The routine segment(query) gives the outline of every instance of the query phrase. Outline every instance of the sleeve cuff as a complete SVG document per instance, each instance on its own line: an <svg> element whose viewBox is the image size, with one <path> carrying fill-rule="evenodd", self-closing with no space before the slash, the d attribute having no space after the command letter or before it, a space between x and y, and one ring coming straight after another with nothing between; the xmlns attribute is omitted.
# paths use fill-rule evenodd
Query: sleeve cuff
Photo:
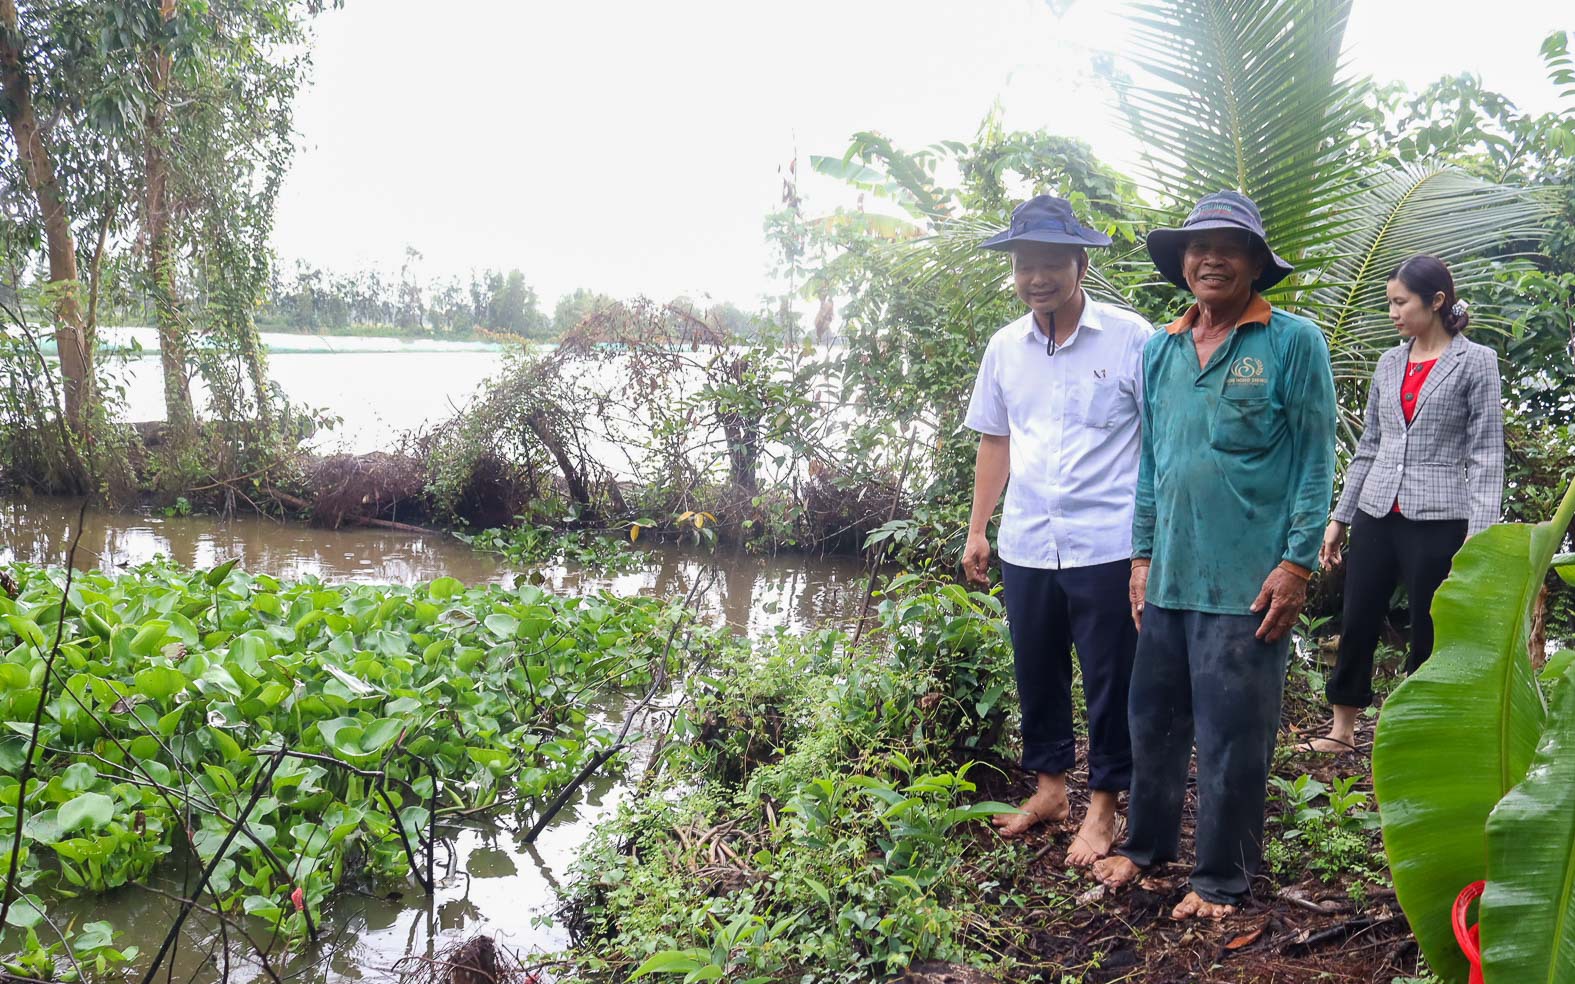
<svg viewBox="0 0 1575 984"><path fill-rule="evenodd" d="M1152 557L1133 557L1131 560L1131 566L1135 568L1146 568L1151 566L1152 562Z"/></svg>
<svg viewBox="0 0 1575 984"><path fill-rule="evenodd" d="M1312 575L1312 570L1289 560L1283 560L1276 566L1281 570L1288 572L1305 581L1310 579Z"/></svg>

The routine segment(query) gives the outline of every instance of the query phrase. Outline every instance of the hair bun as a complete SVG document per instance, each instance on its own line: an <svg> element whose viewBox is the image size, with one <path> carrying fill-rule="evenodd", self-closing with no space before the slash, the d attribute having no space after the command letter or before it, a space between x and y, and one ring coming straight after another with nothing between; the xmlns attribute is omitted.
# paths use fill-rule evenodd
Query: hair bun
<svg viewBox="0 0 1575 984"><path fill-rule="evenodd" d="M1453 332L1458 333L1465 330L1470 321L1469 310L1469 305L1464 299L1457 299L1450 308L1447 327Z"/></svg>

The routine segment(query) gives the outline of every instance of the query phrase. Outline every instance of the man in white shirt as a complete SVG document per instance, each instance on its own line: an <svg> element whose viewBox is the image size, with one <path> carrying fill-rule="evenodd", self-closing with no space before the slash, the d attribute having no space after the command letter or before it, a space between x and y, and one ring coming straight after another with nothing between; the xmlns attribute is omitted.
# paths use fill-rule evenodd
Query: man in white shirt
<svg viewBox="0 0 1575 984"><path fill-rule="evenodd" d="M1019 811L994 818L1005 837L1017 837L1039 822L1060 822L1071 814L1065 775L1076 762L1071 699L1071 650L1074 646L1081 666L1089 720L1089 809L1067 853L1067 863L1086 867L1109 852L1117 835L1118 794L1127 788L1132 764L1126 702L1137 636L1128 602L1133 506L1138 467L1143 347L1153 328L1133 312L1089 299L1082 286L1089 265L1085 247L1109 246L1109 237L1080 225L1067 201L1043 194L1016 207L1010 227L981 245L1012 252L1015 290L1031 311L997 331L987 346L964 424L980 434L970 528L962 563L970 581L987 586L991 549L985 532L1005 486L1006 499L998 535L1003 587L1022 712L1023 768L1037 774L1037 789Z"/></svg>

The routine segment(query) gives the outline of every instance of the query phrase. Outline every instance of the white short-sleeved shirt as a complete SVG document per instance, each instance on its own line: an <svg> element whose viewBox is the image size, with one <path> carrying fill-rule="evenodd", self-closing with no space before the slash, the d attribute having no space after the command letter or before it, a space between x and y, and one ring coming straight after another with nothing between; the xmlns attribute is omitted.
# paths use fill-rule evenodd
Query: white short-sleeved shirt
<svg viewBox="0 0 1575 984"><path fill-rule="evenodd" d="M985 350L964 425L980 433L1010 437L1010 475L998 540L999 556L1015 565L1048 569L1089 566L1130 558L1133 510L1139 458L1142 393L1142 348L1154 330L1139 315L1089 298L1076 331L1051 355L1047 353L1048 338L1037 327L1031 312L997 331Z"/></svg>

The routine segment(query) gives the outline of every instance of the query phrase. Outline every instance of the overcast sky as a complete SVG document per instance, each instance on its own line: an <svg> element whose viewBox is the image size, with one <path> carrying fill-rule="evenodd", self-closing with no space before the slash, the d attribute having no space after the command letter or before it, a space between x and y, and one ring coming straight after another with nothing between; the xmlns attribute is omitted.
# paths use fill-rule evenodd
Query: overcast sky
<svg viewBox="0 0 1575 984"><path fill-rule="evenodd" d="M581 285L618 296L710 296L753 308L770 287L761 220L780 203L780 169L797 154L804 175L810 154L840 155L855 130L879 129L905 148L971 136L995 99L1002 102L1007 126L1080 136L1104 159L1132 172L1135 153L1108 109L1108 94L1089 70L1092 56L1124 49L1119 6L1107 0L1077 0L1059 17L1045 0L798 0L794 3L489 0L349 0L316 21L314 83L297 101L301 146L282 194L274 241L287 266L298 257L339 271L374 264L397 271L406 245L421 251L424 276L462 275L472 268L520 268L550 308L556 296ZM1443 75L1469 70L1528 110L1555 110L1558 99L1538 56L1538 44L1554 28L1575 29L1575 5L1563 0L1357 0L1346 43L1355 71L1419 87ZM809 212L833 206L839 190L804 177Z"/></svg>

